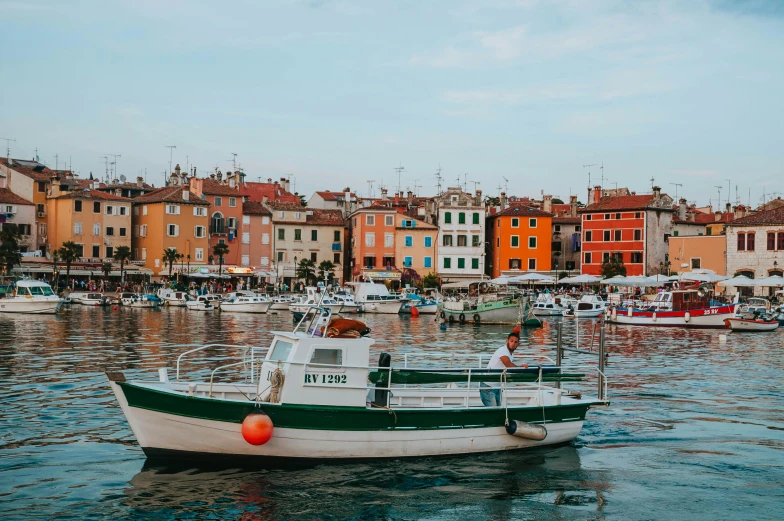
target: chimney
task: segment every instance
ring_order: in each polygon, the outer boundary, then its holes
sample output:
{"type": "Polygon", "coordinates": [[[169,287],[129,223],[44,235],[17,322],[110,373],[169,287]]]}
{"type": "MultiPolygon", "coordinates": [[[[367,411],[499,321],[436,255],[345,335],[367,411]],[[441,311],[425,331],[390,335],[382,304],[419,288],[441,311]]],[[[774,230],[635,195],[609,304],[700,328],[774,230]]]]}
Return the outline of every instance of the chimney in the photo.
{"type": "Polygon", "coordinates": [[[216,173],[216,179],[218,182],[222,182],[223,176],[222,172],[219,169],[216,173]]]}
{"type": "Polygon", "coordinates": [[[394,201],[396,204],[399,203],[400,195],[396,190],[395,194],[394,201]]]}
{"type": "Polygon", "coordinates": [[[481,206],[482,202],[482,191],[481,189],[477,189],[476,192],[476,198],[475,205],[477,206],[481,206]]]}
{"type": "Polygon", "coordinates": [[[189,178],[184,173],[181,179],[181,183],[184,187],[185,186],[189,185],[189,178]]]}
{"type": "Polygon", "coordinates": [[[682,220],[686,220],[686,215],[687,201],[684,197],[679,200],[679,218],[682,220]]]}
{"type": "Polygon", "coordinates": [[[268,196],[264,195],[262,198],[262,202],[265,203],[269,202],[268,201],[268,196]]]}
{"type": "Polygon", "coordinates": [[[569,203],[570,205],[570,215],[573,217],[577,217],[577,196],[575,195],[570,195],[569,203]]]}
{"type": "Polygon", "coordinates": [[[388,190],[385,188],[381,188],[381,200],[383,201],[387,201],[388,199],[388,190]]]}
{"type": "Polygon", "coordinates": [[[413,202],[413,193],[410,189],[407,193],[407,199],[409,202],[413,202]]]}
{"type": "Polygon", "coordinates": [[[287,180],[285,177],[281,177],[280,182],[281,183],[279,183],[284,190],[289,191],[288,181],[287,180]]]}
{"type": "Polygon", "coordinates": [[[216,178],[216,177],[215,173],[211,173],[209,177],[211,178],[209,179],[215,180],[216,178]]]}
{"type": "Polygon", "coordinates": [[[726,212],[729,213],[732,211],[731,204],[732,203],[727,202],[726,205],[726,212]]]}
{"type": "Polygon", "coordinates": [[[268,184],[272,184],[272,179],[270,178],[268,178],[267,182],[268,184]]]}
{"type": "Polygon", "coordinates": [[[180,180],[179,176],[175,173],[172,173],[169,179],[169,186],[179,186],[180,184],[180,180]]]}
{"type": "Polygon", "coordinates": [[[178,177],[181,171],[181,168],[179,164],[176,164],[175,169],[175,173],[177,173],[178,177]]]}
{"type": "Polygon", "coordinates": [[[507,206],[507,201],[506,192],[501,192],[500,195],[500,206],[501,210],[505,209],[507,206]]]}
{"type": "Polygon", "coordinates": [[[655,199],[659,199],[661,196],[661,188],[658,186],[653,186],[653,195],[655,199]]]}
{"type": "Polygon", "coordinates": [[[543,211],[548,213],[552,213],[552,204],[553,196],[551,195],[543,195],[543,202],[542,209],[543,211]]]}
{"type": "Polygon", "coordinates": [[[143,187],[144,182],[144,178],[140,176],[139,178],[138,176],[136,182],[137,186],[138,187],[143,187]]]}
{"type": "Polygon", "coordinates": [[[229,187],[231,188],[235,188],[235,177],[231,176],[233,177],[229,177],[228,182],[229,180],[229,187]]]}
{"type": "Polygon", "coordinates": [[[190,192],[188,187],[187,186],[183,186],[182,193],[182,199],[185,201],[189,201],[190,192]]]}

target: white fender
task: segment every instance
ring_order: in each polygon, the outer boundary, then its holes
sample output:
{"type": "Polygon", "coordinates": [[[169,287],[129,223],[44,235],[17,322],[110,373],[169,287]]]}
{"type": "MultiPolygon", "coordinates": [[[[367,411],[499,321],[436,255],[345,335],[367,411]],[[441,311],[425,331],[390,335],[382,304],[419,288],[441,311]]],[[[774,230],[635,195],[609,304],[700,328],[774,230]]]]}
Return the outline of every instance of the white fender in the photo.
{"type": "Polygon", "coordinates": [[[691,315],[690,314],[689,312],[686,312],[684,316],[684,319],[687,324],[690,320],[691,315]]]}
{"type": "Polygon", "coordinates": [[[633,309],[631,306],[629,309],[628,307],[627,315],[628,317],[632,317],[633,315],[633,309]]]}
{"type": "Polygon", "coordinates": [[[615,320],[617,317],[617,310],[614,306],[611,311],[611,315],[613,320],[615,320]]]}
{"type": "Polygon", "coordinates": [[[652,316],[654,323],[657,319],[657,313],[658,312],[654,311],[652,316]]]}

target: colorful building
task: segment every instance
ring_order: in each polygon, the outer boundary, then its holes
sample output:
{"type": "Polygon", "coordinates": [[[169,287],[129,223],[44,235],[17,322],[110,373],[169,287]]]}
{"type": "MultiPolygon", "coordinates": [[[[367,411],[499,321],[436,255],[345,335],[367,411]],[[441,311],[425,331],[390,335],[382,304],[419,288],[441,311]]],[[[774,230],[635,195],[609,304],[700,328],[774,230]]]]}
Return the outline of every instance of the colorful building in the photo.
{"type": "Polygon", "coordinates": [[[439,230],[437,257],[437,270],[443,282],[453,282],[463,280],[475,280],[481,278],[485,272],[485,205],[481,190],[477,190],[475,195],[465,192],[460,187],[450,187],[436,199],[437,205],[437,223],[439,230]]]}
{"type": "Polygon", "coordinates": [[[241,249],[241,262],[243,266],[257,267],[262,271],[273,272],[273,264],[272,259],[273,255],[272,242],[273,226],[271,218],[272,214],[268,208],[262,203],[254,201],[245,201],[242,208],[241,249]]]}
{"type": "MultiPolygon", "coordinates": [[[[738,218],[727,224],[726,235],[726,275],[743,275],[753,279],[757,279],[775,275],[784,276],[784,205],[773,209],[738,218]]],[[[777,288],[748,288],[743,291],[760,295],[777,288]]]]}
{"type": "Polygon", "coordinates": [[[501,276],[512,276],[535,271],[543,272],[551,270],[552,248],[552,214],[531,207],[521,203],[511,202],[508,207],[491,212],[487,220],[488,239],[488,274],[493,278],[501,276]]]}
{"type": "Polygon", "coordinates": [[[354,281],[371,279],[376,280],[388,280],[399,283],[402,274],[396,261],[396,219],[399,214],[394,208],[378,204],[365,208],[360,208],[350,216],[351,222],[351,276],[354,281]]]}
{"type": "Polygon", "coordinates": [[[395,218],[395,251],[396,265],[405,270],[414,270],[420,278],[429,274],[436,272],[438,227],[404,214],[396,213],[395,218]]]}
{"type": "Polygon", "coordinates": [[[612,196],[602,196],[600,187],[596,187],[591,192],[594,198],[592,203],[579,211],[582,218],[582,243],[583,261],[581,269],[582,274],[602,275],[602,264],[613,258],[623,262],[626,268],[627,276],[644,275],[654,275],[666,270],[668,259],[668,240],[672,233],[672,225],[674,212],[671,198],[665,194],[661,194],[659,187],[653,187],[653,194],[612,196]]]}
{"type": "Polygon", "coordinates": [[[4,178],[0,178],[0,231],[7,224],[15,224],[21,234],[21,238],[19,242],[19,250],[23,253],[34,251],[37,244],[36,237],[37,228],[36,224],[35,205],[31,202],[3,187],[4,178]]]}
{"type": "Polygon", "coordinates": [[[184,256],[179,268],[187,265],[190,272],[209,264],[216,265],[216,272],[218,262],[209,262],[211,258],[208,235],[209,219],[209,203],[192,192],[186,180],[186,185],[165,187],[133,199],[133,227],[131,244],[133,259],[142,262],[144,266],[154,271],[155,275],[162,276],[168,275],[168,268],[162,260],[165,249],[175,249],[184,256]]]}

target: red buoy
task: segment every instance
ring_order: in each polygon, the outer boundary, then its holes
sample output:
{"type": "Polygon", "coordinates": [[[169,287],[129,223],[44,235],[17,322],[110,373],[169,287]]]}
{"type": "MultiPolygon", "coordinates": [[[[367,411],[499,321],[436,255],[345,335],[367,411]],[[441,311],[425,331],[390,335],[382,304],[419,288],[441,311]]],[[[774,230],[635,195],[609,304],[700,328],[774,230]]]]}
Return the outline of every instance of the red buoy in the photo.
{"type": "Polygon", "coordinates": [[[418,317],[419,315],[419,311],[417,307],[416,306],[412,306],[410,310],[412,318],[413,317],[418,317]]]}
{"type": "Polygon", "coordinates": [[[252,412],[246,416],[242,424],[242,433],[243,437],[249,444],[258,446],[266,443],[271,439],[273,432],[273,424],[269,416],[265,414],[257,412],[252,412]]]}
{"type": "Polygon", "coordinates": [[[115,311],[119,308],[115,305],[113,308],[114,311],[115,309],[115,311]]]}
{"type": "Polygon", "coordinates": [[[519,323],[518,323],[512,331],[514,333],[520,334],[521,327],[519,323]]]}

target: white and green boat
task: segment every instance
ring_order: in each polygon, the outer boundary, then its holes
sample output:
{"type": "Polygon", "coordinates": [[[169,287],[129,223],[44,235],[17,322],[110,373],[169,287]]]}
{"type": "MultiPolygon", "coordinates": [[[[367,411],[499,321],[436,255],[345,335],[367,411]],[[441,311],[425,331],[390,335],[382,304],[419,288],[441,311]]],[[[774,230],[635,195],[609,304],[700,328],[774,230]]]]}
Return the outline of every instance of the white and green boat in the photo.
{"type": "MultiPolygon", "coordinates": [[[[378,367],[368,365],[373,338],[326,338],[318,336],[318,321],[332,316],[326,308],[305,327],[291,332],[275,332],[270,348],[248,348],[240,361],[214,369],[209,379],[187,379],[180,372],[180,363],[189,355],[220,347],[214,345],[197,347],[179,356],[175,377],[170,380],[168,370],[160,368],[158,380],[127,380],[122,373],[107,373],[112,388],[136,438],[148,457],[207,458],[294,462],[301,460],[350,460],[431,456],[505,451],[566,443],[578,436],[589,408],[606,404],[606,379],[600,378],[598,398],[583,398],[581,394],[563,386],[578,385],[584,375],[547,364],[502,372],[483,369],[485,362],[473,354],[474,363],[459,367],[436,367],[431,359],[425,367],[412,367],[410,353],[400,365],[391,364],[389,355],[382,354],[378,367]],[[248,437],[242,425],[264,413],[271,435],[264,444],[248,437]],[[501,386],[502,407],[483,407],[478,388],[480,381],[501,386]],[[218,381],[218,376],[242,367],[240,378],[218,381]]],[[[454,355],[444,354],[443,360],[455,360],[454,355]]]]}
{"type": "Polygon", "coordinates": [[[511,293],[502,292],[486,281],[467,281],[458,283],[444,284],[441,288],[452,295],[445,298],[439,306],[439,315],[445,321],[451,323],[472,323],[476,325],[487,324],[521,324],[528,327],[542,327],[542,321],[534,315],[526,297],[511,293]]]}

